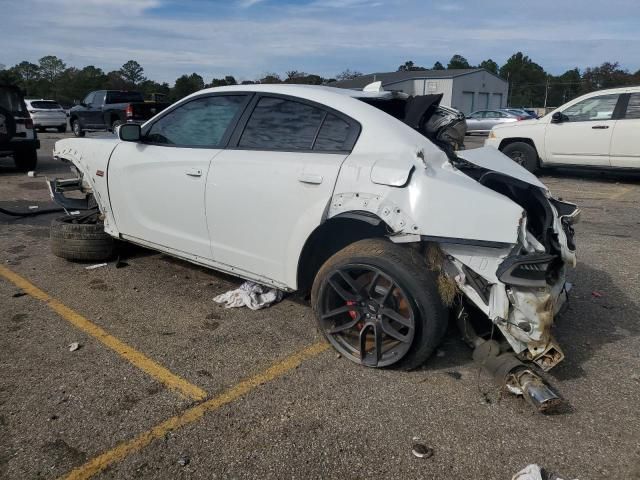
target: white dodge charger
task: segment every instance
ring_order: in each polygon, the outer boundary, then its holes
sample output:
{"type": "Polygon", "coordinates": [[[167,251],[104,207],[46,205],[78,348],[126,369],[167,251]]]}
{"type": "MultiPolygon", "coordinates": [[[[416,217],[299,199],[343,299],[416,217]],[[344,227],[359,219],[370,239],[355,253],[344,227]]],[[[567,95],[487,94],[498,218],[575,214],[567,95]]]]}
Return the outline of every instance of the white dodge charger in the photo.
{"type": "Polygon", "coordinates": [[[93,260],[110,255],[114,239],[129,241],[201,265],[288,291],[309,291],[319,327],[331,344],[345,357],[368,366],[413,368],[427,360],[443,337],[452,307],[468,342],[476,346],[487,342],[471,328],[473,316],[494,324],[520,361],[531,361],[548,370],[564,358],[551,333],[552,322],[565,297],[565,266],[576,265],[572,225],[579,213],[575,205],[553,199],[548,190],[536,177],[493,148],[457,151],[451,145],[464,136],[464,118],[438,104],[440,96],[411,97],[381,90],[377,84],[362,91],[295,85],[245,85],[202,90],[183,99],[142,125],[125,124],[109,138],[67,139],[56,142],[54,156],[72,163],[78,178],[49,182],[53,198],[67,208],[84,208],[87,214],[60,218],[52,224],[53,253],[72,260],[93,260]],[[76,189],[85,193],[83,200],[65,197],[64,192],[76,189]]]}

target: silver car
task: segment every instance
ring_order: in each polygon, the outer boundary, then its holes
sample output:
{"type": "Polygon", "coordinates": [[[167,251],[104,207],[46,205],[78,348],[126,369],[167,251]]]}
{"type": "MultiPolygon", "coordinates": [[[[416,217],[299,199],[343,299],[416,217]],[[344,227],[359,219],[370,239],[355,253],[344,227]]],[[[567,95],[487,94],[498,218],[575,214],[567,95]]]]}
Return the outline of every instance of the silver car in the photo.
{"type": "Polygon", "coordinates": [[[503,110],[482,110],[474,112],[467,116],[466,120],[467,126],[467,134],[481,133],[482,134],[488,134],[491,129],[496,125],[507,123],[515,122],[523,119],[524,117],[515,113],[503,110]]]}
{"type": "Polygon", "coordinates": [[[36,99],[25,99],[25,103],[33,121],[34,125],[39,131],[43,131],[47,128],[56,128],[60,132],[66,132],[67,128],[67,115],[61,105],[52,100],[36,99]]]}

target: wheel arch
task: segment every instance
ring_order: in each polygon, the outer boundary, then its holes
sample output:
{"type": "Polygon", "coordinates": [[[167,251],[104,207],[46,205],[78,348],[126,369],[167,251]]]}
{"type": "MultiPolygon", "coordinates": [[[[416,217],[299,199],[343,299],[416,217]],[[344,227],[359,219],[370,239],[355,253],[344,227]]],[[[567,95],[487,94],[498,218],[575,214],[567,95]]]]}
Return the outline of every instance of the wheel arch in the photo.
{"type": "Polygon", "coordinates": [[[525,143],[531,146],[535,149],[539,157],[538,149],[533,139],[526,137],[509,137],[511,138],[506,138],[501,141],[498,149],[501,151],[508,145],[515,143],[525,143]]]}
{"type": "Polygon", "coordinates": [[[357,241],[369,238],[380,238],[385,236],[389,230],[387,224],[376,215],[365,211],[347,211],[328,219],[315,228],[306,241],[303,247],[298,261],[297,276],[297,290],[304,292],[310,291],[315,275],[326,260],[338,251],[357,241]]]}

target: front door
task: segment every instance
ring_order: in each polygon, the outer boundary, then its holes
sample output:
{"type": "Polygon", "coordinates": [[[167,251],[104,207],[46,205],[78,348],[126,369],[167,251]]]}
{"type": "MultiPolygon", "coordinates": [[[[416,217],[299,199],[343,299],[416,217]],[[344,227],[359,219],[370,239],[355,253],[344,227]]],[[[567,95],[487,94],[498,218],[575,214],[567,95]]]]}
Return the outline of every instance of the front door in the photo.
{"type": "Polygon", "coordinates": [[[330,113],[315,104],[295,101],[288,97],[262,96],[257,99],[257,103],[243,130],[235,135],[229,148],[213,159],[208,181],[207,200],[207,220],[211,234],[214,260],[231,267],[239,273],[245,272],[295,288],[297,260],[307,238],[320,223],[330,201],[340,168],[352,147],[359,129],[351,120],[338,114],[330,113]]]}
{"type": "Polygon", "coordinates": [[[549,123],[546,127],[545,135],[546,163],[557,164],[599,166],[609,166],[610,144],[615,125],[614,112],[619,98],[619,94],[609,94],[587,98],[570,106],[561,112],[565,117],[564,121],[557,123],[549,123]]]}
{"type": "Polygon", "coordinates": [[[108,169],[110,198],[116,224],[120,233],[134,240],[141,240],[193,259],[211,259],[210,241],[205,212],[206,183],[209,173],[211,160],[219,154],[228,137],[228,131],[246,103],[246,95],[210,95],[192,99],[175,107],[157,120],[145,131],[142,143],[123,142],[118,145],[112,155],[108,169]]]}
{"type": "Polygon", "coordinates": [[[640,169],[640,93],[632,93],[628,98],[628,102],[626,111],[616,123],[612,133],[610,161],[613,167],[631,168],[640,169]]]}

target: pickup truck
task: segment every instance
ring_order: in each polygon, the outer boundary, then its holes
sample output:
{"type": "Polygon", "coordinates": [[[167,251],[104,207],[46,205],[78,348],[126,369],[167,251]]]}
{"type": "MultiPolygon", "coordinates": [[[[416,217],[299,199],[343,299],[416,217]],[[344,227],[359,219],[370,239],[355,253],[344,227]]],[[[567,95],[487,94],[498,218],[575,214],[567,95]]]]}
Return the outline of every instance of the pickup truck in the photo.
{"type": "Polygon", "coordinates": [[[98,131],[109,130],[114,131],[117,126],[126,123],[136,123],[141,124],[169,106],[169,103],[151,102],[145,102],[143,93],[133,91],[100,90],[91,92],[77,105],[70,110],[70,122],[73,133],[77,137],[83,137],[86,131],[98,131]]]}

